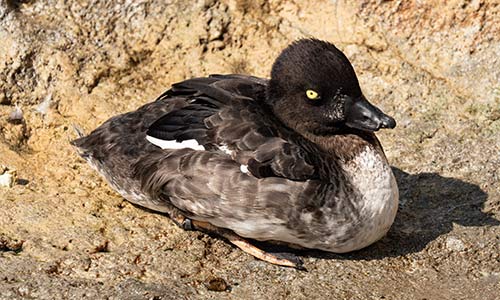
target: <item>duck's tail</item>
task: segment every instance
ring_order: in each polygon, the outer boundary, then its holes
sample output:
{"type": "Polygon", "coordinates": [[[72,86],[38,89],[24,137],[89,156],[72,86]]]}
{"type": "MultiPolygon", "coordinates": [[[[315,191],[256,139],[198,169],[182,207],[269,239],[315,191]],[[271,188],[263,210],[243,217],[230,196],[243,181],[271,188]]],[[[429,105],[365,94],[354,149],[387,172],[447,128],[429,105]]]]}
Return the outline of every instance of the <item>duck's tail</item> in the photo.
{"type": "MultiPolygon", "coordinates": [[[[83,129],[77,124],[73,123],[72,126],[74,130],[78,137],[79,138],[81,138],[85,136],[85,133],[83,129]]],[[[72,140],[71,144],[73,142],[72,140]]]]}
{"type": "Polygon", "coordinates": [[[86,134],[82,127],[77,124],[73,123],[72,125],[73,129],[77,136],[77,138],[72,140],[69,140],[69,143],[75,148],[77,153],[83,158],[87,160],[88,160],[88,156],[85,150],[84,149],[83,145],[86,139],[86,134]]]}

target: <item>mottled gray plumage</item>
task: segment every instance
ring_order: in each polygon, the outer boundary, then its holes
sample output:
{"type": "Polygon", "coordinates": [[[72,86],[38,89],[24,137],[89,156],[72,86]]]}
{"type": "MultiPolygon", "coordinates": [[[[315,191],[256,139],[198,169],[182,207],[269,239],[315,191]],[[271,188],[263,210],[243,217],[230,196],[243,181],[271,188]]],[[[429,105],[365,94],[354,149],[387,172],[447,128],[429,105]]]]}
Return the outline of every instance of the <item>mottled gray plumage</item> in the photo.
{"type": "MultiPolygon", "coordinates": [[[[384,115],[377,115],[376,129],[362,130],[343,126],[344,110],[344,97],[362,97],[352,68],[343,54],[330,44],[315,40],[303,40],[294,44],[283,53],[275,64],[275,74],[286,73],[286,84],[280,81],[279,75],[269,80],[243,75],[216,75],[205,78],[195,78],[175,84],[154,102],[145,105],[135,111],[111,118],[89,135],[73,141],[82,156],[102,174],[118,192],[131,202],[155,210],[207,222],[219,227],[229,229],[241,236],[261,240],[272,240],[335,252],[346,252],[364,247],[382,237],[393,222],[397,206],[397,187],[380,145],[372,131],[382,127],[391,127],[391,119],[384,119],[384,115]],[[162,149],[146,141],[146,135],[169,141],[196,140],[206,150],[180,149],[162,149]],[[312,104],[303,99],[308,80],[326,98],[312,104]],[[321,61],[321,72],[335,71],[330,79],[343,75],[337,82],[331,80],[323,85],[320,74],[306,75],[321,61]],[[318,57],[303,65],[290,66],[287,56],[294,58],[310,55],[310,47],[318,57]],[[248,166],[249,173],[241,172],[241,165],[248,166]],[[322,58],[321,53],[327,53],[332,62],[322,58]],[[329,108],[334,113],[322,113],[329,108]],[[309,115],[309,110],[321,112],[309,115]],[[347,65],[350,73],[343,72],[347,65]]],[[[358,123],[368,128],[374,124],[358,123]]]]}

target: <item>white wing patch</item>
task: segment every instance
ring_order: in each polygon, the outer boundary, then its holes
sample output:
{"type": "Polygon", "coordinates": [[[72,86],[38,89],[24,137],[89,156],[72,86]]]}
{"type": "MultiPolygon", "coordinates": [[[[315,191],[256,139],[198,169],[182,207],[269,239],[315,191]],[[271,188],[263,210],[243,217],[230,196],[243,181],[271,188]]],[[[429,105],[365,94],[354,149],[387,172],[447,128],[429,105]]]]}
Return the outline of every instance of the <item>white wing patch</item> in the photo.
{"type": "Polygon", "coordinates": [[[151,143],[163,149],[180,149],[189,148],[195,150],[204,150],[206,149],[195,140],[196,139],[181,141],[183,142],[178,142],[174,140],[163,140],[150,136],[146,136],[146,139],[151,143]]]}
{"type": "Polygon", "coordinates": [[[232,158],[234,151],[230,150],[229,148],[226,144],[222,144],[217,146],[219,149],[221,151],[231,156],[232,158]]]}

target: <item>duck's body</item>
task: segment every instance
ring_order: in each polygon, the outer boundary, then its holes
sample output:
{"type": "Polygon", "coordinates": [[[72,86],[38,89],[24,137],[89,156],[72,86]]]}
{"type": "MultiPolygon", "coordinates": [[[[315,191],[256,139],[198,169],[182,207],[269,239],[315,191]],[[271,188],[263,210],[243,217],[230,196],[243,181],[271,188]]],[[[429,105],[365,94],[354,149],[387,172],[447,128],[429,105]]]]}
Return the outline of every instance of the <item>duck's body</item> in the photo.
{"type": "MultiPolygon", "coordinates": [[[[379,239],[387,232],[395,217],[398,201],[398,190],[394,177],[379,143],[373,132],[361,130],[335,124],[335,130],[320,126],[321,120],[300,120],[300,111],[294,116],[292,112],[280,108],[280,102],[268,100],[277,98],[280,91],[272,81],[244,75],[219,75],[206,78],[196,78],[176,84],[154,102],[143,106],[136,111],[113,117],[89,135],[73,142],[85,159],[98,170],[123,197],[136,204],[173,215],[180,214],[190,219],[207,222],[217,227],[231,230],[240,236],[260,240],[273,240],[311,248],[341,253],[363,248],[379,239]]],[[[343,99],[342,115],[349,123],[360,116],[350,111],[348,100],[343,99]]],[[[394,126],[380,114],[377,128],[394,126]]],[[[334,106],[325,116],[331,118],[339,112],[334,106]]],[[[374,126],[364,121],[364,127],[374,126]]]]}

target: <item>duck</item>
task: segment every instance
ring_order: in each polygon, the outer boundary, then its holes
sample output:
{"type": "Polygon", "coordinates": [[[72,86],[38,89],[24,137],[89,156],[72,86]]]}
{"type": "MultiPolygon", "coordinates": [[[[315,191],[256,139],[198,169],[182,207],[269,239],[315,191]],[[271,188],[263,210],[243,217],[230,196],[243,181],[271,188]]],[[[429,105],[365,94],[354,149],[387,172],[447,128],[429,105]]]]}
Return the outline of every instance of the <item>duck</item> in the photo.
{"type": "Polygon", "coordinates": [[[215,75],[188,79],[174,84],[153,102],[144,105],[134,111],[112,117],[86,136],[82,134],[71,142],[81,156],[124,198],[134,204],[166,215],[184,229],[216,233],[249,254],[273,264],[298,268],[303,267],[302,260],[275,254],[256,247],[252,241],[262,241],[306,249],[315,249],[336,253],[346,253],[367,247],[383,237],[394,222],[398,206],[398,187],[393,173],[375,132],[382,128],[393,129],[396,125],[395,120],[367,100],[363,94],[353,67],[346,56],[332,43],[314,38],[303,38],[293,42],[282,51],[273,63],[269,79],[239,74],[215,75]]]}

